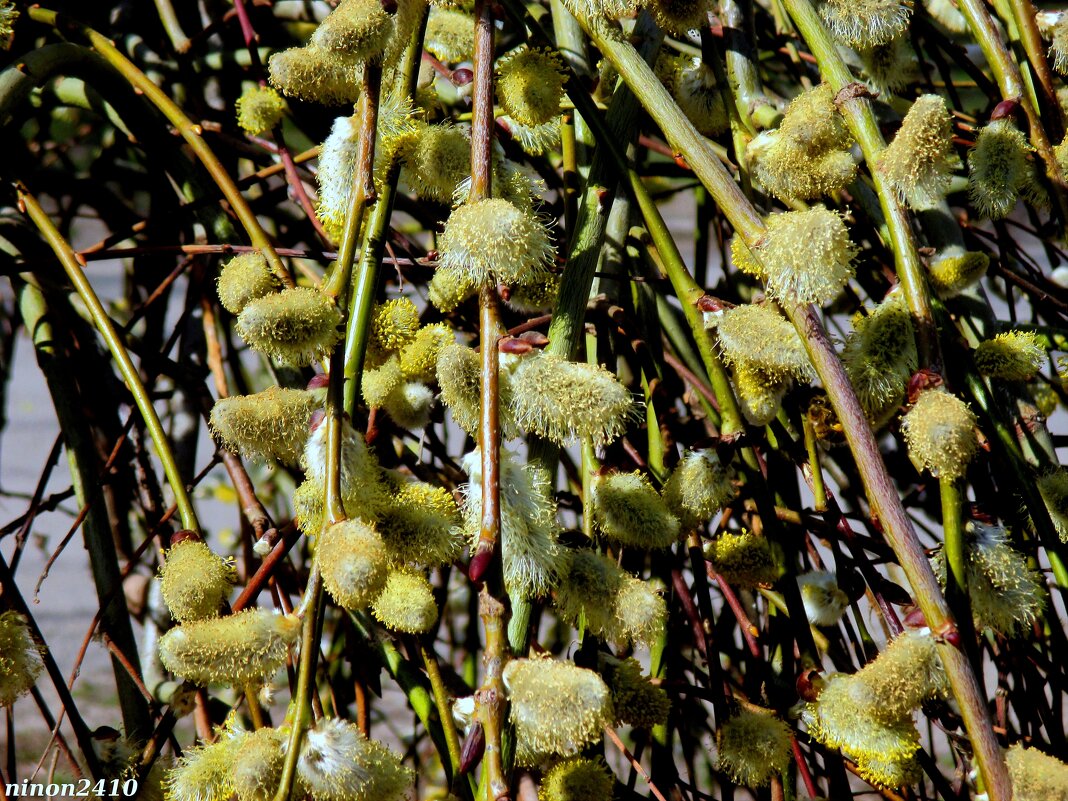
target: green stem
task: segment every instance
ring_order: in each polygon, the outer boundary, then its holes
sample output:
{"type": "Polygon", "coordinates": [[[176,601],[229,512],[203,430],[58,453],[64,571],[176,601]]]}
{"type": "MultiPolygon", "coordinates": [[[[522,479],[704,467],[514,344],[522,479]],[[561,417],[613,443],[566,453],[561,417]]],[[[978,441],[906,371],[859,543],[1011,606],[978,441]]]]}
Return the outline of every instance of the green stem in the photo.
{"type": "Polygon", "coordinates": [[[947,568],[947,583],[946,596],[963,630],[965,622],[971,619],[970,603],[968,596],[967,564],[962,515],[962,501],[960,487],[956,480],[940,476],[939,481],[941,499],[943,534],[947,568]]]}
{"type": "Polygon", "coordinates": [[[940,366],[941,360],[925,275],[906,212],[892,188],[887,185],[876,167],[879,157],[886,146],[868,99],[861,94],[846,89],[854,81],[832,38],[809,0],[783,0],[785,6],[820,67],[821,74],[838,95],[836,102],[859,145],[869,167],[890,238],[888,244],[894,256],[896,270],[916,327],[921,366],[927,365],[940,366]]]}
{"type": "Polygon", "coordinates": [[[317,563],[313,565],[301,607],[303,612],[299,666],[291,720],[291,729],[279,786],[273,801],[287,801],[293,788],[300,749],[307,721],[310,716],[312,687],[319,648],[318,621],[323,603],[323,588],[321,575],[317,563]]]}
{"type": "Polygon", "coordinates": [[[263,252],[273,271],[285,286],[294,286],[293,280],[254,213],[223,166],[202,136],[202,128],[191,121],[178,106],[150,79],[117,49],[111,41],[91,28],[58,12],[34,6],[26,11],[27,16],[36,21],[53,27],[62,33],[84,39],[139,92],[163,113],[190,147],[228,202],[244,228],[252,244],[263,252]]]}
{"type": "Polygon", "coordinates": [[[178,468],[168,439],[147,391],[117,331],[84,272],[72,247],[63,237],[26,187],[20,185],[18,190],[19,202],[54,252],[89,312],[94,324],[110,351],[144,421],[147,432],[153,443],[173,494],[183,528],[201,533],[194,507],[178,468]]]}

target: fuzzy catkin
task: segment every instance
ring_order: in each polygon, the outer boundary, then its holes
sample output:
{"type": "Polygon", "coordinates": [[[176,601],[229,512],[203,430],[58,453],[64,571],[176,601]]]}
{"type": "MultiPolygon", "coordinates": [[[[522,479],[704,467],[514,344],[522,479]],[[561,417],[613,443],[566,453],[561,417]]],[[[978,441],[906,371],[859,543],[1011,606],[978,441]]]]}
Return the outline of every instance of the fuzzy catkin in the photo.
{"type": "Polygon", "coordinates": [[[1019,742],[1007,751],[1006,763],[1013,786],[1013,801],[1065,801],[1068,797],[1068,765],[1061,761],[1044,753],[1036,748],[1028,748],[1019,742]]]}
{"type": "Polygon", "coordinates": [[[545,352],[526,355],[519,360],[511,376],[511,392],[507,404],[511,417],[519,428],[562,444],[569,444],[579,438],[591,439],[598,446],[610,443],[622,435],[635,412],[635,404],[632,394],[612,373],[600,366],[570,361],[545,352]]]}
{"type": "Polygon", "coordinates": [[[354,103],[358,98],[362,67],[359,60],[327,49],[310,45],[303,47],[294,47],[273,54],[268,63],[270,82],[288,96],[332,106],[337,106],[354,103]]]}
{"type": "Polygon", "coordinates": [[[470,175],[471,166],[470,161],[471,146],[469,136],[464,129],[445,124],[439,125],[424,124],[417,125],[414,134],[401,149],[404,165],[402,177],[412,191],[421,196],[444,203],[451,203],[456,187],[470,175]]]}
{"type": "Polygon", "coordinates": [[[322,718],[305,733],[297,763],[296,786],[314,801],[396,801],[403,797],[406,789],[412,780],[412,771],[402,765],[399,758],[389,748],[364,736],[356,725],[337,718],[322,718]]]}
{"type": "Polygon", "coordinates": [[[488,198],[459,206],[451,213],[439,240],[439,264],[443,267],[459,270],[478,286],[494,283],[520,283],[543,279],[554,256],[547,229],[534,215],[501,198],[488,198]]]}
{"type": "Polygon", "coordinates": [[[554,50],[522,47],[498,59],[496,89],[501,105],[508,115],[524,126],[538,126],[556,119],[559,113],[559,106],[564,94],[565,74],[560,56],[554,50]]]}
{"type": "Polygon", "coordinates": [[[446,489],[423,482],[404,480],[390,497],[379,518],[379,528],[393,564],[416,564],[424,566],[446,565],[459,557],[463,547],[463,539],[460,527],[461,517],[453,496],[446,489]]]}
{"type": "Polygon", "coordinates": [[[9,611],[0,614],[0,707],[6,707],[10,705],[33,686],[44,667],[41,652],[31,633],[26,618],[17,612],[9,611]]]}
{"type": "Polygon", "coordinates": [[[285,663],[289,648],[298,640],[301,622],[296,617],[280,615],[264,609],[249,609],[221,618],[189,622],[171,630],[160,639],[159,652],[162,663],[171,673],[204,686],[229,684],[235,686],[264,683],[285,663]]]}
{"type": "Polygon", "coordinates": [[[836,576],[829,572],[812,571],[796,577],[799,587],[807,618],[812,625],[823,626],[834,626],[841,618],[849,603],[849,597],[839,588],[836,576]]]}
{"type": "Polygon", "coordinates": [[[665,483],[662,493],[664,500],[685,531],[691,531],[707,524],[716,513],[738,494],[733,484],[734,473],[729,465],[725,465],[713,449],[703,449],[686,452],[665,483]]]}
{"type": "Polygon", "coordinates": [[[209,422],[212,431],[229,450],[240,453],[244,458],[274,460],[290,466],[298,466],[308,439],[308,424],[313,412],[323,404],[319,396],[309,391],[276,387],[271,387],[262,392],[246,396],[235,396],[218,400],[212,410],[209,422]]]}
{"type": "Polygon", "coordinates": [[[847,0],[827,0],[820,7],[820,13],[834,37],[841,43],[851,47],[868,47],[888,43],[903,33],[909,23],[910,7],[899,0],[862,0],[851,2],[847,0]]]}
{"type": "Polygon", "coordinates": [[[975,144],[968,157],[969,177],[969,197],[979,214],[992,219],[999,219],[1008,215],[1016,205],[1020,195],[1030,192],[1036,185],[1035,170],[1028,157],[1032,149],[1023,133],[1015,126],[1011,119],[1003,118],[994,121],[979,130],[975,144]]]}
{"type": "Polygon", "coordinates": [[[744,364],[779,380],[792,378],[802,381],[812,380],[815,375],[802,342],[794,327],[777,311],[769,305],[744,304],[723,312],[716,325],[716,333],[725,362],[729,365],[744,364]]]}
{"type": "Polygon", "coordinates": [[[432,587],[426,578],[420,573],[405,571],[391,571],[383,588],[371,606],[375,618],[388,628],[398,631],[415,634],[427,632],[432,628],[438,617],[438,610],[432,587]]]}
{"type": "Polygon", "coordinates": [[[744,530],[738,533],[730,532],[723,532],[715,539],[705,544],[705,555],[717,572],[730,584],[750,589],[762,584],[771,584],[778,578],[778,572],[768,540],[744,530]]]}
{"type": "Polygon", "coordinates": [[[717,732],[720,769],[727,773],[735,783],[754,788],[767,786],[775,775],[784,775],[789,768],[791,759],[791,745],[790,728],[786,723],[770,715],[745,710],[741,710],[724,723],[717,732]]]}
{"type": "Polygon", "coordinates": [[[237,255],[222,266],[217,284],[217,291],[221,305],[232,314],[237,315],[252,301],[278,291],[278,281],[270,271],[265,255],[258,251],[237,255]]]}
{"type": "Polygon", "coordinates": [[[594,478],[591,488],[593,521],[598,530],[608,539],[626,546],[652,550],[670,547],[679,537],[679,522],[668,508],[664,501],[644,476],[636,472],[602,475],[594,478]]]}
{"type": "Polygon", "coordinates": [[[841,216],[820,205],[806,210],[772,215],[767,222],[767,233],[758,248],[758,255],[767,273],[767,290],[772,296],[786,302],[825,304],[835,300],[854,273],[853,261],[857,253],[841,216]]]}
{"type": "Polygon", "coordinates": [[[1046,352],[1033,332],[1025,331],[1006,331],[980,343],[973,352],[976,368],[984,375],[1011,381],[1027,381],[1035,377],[1046,358],[1046,352]]]}
{"type": "Polygon", "coordinates": [[[880,424],[901,405],[904,400],[909,381],[918,364],[918,354],[911,315],[902,292],[892,292],[868,315],[854,319],[854,329],[847,337],[841,357],[848,376],[867,416],[876,425],[880,424]]]}
{"type": "Polygon", "coordinates": [[[251,135],[259,135],[271,129],[280,122],[287,110],[287,106],[284,100],[274,88],[267,86],[252,85],[244,91],[235,104],[238,125],[251,135]]]}
{"type": "Polygon", "coordinates": [[[617,723],[647,729],[666,722],[672,704],[665,690],[652,684],[643,674],[640,664],[633,658],[621,660],[605,655],[603,659],[602,675],[610,689],[613,707],[615,710],[617,723]]]}
{"type": "Polygon", "coordinates": [[[388,577],[388,552],[382,539],[371,526],[361,520],[347,520],[330,526],[323,531],[318,543],[318,558],[325,588],[339,606],[352,611],[363,609],[370,605],[383,589],[388,577]]]}
{"type": "Polygon", "coordinates": [[[190,539],[178,542],[166,552],[165,560],[159,572],[161,594],[173,618],[180,623],[217,617],[236,579],[236,574],[232,560],[219,557],[202,541],[190,539]]]}
{"type": "Polygon", "coordinates": [[[542,780],[538,796],[539,801],[612,801],[614,785],[612,774],[602,762],[597,760],[579,757],[557,762],[546,773],[542,780]]]}
{"type": "Polygon", "coordinates": [[[338,327],[341,321],[341,314],[332,298],[312,288],[296,287],[263,297],[249,303],[238,317],[237,331],[248,344],[268,356],[292,366],[303,366],[323,357],[331,350],[341,336],[338,327]]]}
{"type": "Polygon", "coordinates": [[[598,674],[570,663],[544,658],[532,659],[513,659],[504,667],[503,678],[510,702],[509,717],[516,729],[516,762],[521,765],[532,765],[549,755],[572,756],[600,740],[605,727],[612,724],[614,717],[609,690],[598,674]]]}
{"type": "Polygon", "coordinates": [[[175,766],[168,772],[164,784],[166,801],[223,801],[234,793],[234,760],[248,732],[223,728],[215,742],[207,743],[185,750],[175,766]]]}
{"type": "Polygon", "coordinates": [[[271,801],[277,791],[281,778],[284,759],[284,750],[287,740],[286,733],[275,728],[262,728],[246,734],[234,753],[233,772],[233,787],[238,801],[271,801]]]}
{"type": "Polygon", "coordinates": [[[948,190],[952,171],[958,163],[952,144],[953,129],[952,120],[943,97],[930,94],[919,97],[910,108],[893,140],[879,157],[877,169],[897,195],[913,209],[927,209],[938,203],[948,190]]]}
{"type": "Polygon", "coordinates": [[[927,469],[935,476],[952,480],[962,477],[969,463],[978,449],[978,442],[974,432],[976,418],[965,402],[941,388],[922,391],[911,410],[904,417],[902,426],[910,457],[919,469],[927,469]]]}
{"type": "Polygon", "coordinates": [[[954,297],[978,282],[987,271],[989,264],[989,255],[978,251],[965,251],[961,246],[949,246],[934,257],[928,265],[929,280],[937,296],[942,300],[954,297]]]}

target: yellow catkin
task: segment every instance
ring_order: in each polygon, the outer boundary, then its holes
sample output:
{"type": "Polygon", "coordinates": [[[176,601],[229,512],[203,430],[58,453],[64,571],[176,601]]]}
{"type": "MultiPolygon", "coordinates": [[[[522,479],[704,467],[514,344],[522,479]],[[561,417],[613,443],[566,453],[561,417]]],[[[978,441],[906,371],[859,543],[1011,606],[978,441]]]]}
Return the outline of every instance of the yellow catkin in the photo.
{"type": "Polygon", "coordinates": [[[732,500],[737,493],[733,483],[734,474],[729,465],[724,465],[716,452],[710,448],[686,452],[669,477],[663,488],[663,497],[672,513],[678,518],[683,529],[688,532],[706,525],[718,511],[732,500]]]}
{"type": "Polygon", "coordinates": [[[375,617],[388,628],[407,633],[424,633],[432,628],[438,617],[438,610],[431,585],[421,573],[405,571],[391,571],[381,592],[372,604],[372,610],[375,617]]]}
{"type": "Polygon", "coordinates": [[[444,488],[422,482],[402,479],[380,515],[380,531],[393,564],[414,564],[431,567],[448,564],[459,557],[463,547],[463,540],[460,528],[461,519],[458,507],[451,493],[444,488]]]}
{"type": "Polygon", "coordinates": [[[339,339],[341,315],[335,303],[329,296],[315,289],[298,287],[260,298],[249,303],[238,317],[237,330],[249,345],[267,355],[289,365],[302,366],[324,357],[339,339]]]}
{"type": "Polygon", "coordinates": [[[412,771],[404,766],[395,753],[383,745],[364,736],[356,725],[336,718],[322,718],[304,735],[297,764],[296,786],[313,801],[400,801],[412,780],[412,771]]]}
{"type": "Polygon", "coordinates": [[[652,684],[650,680],[644,676],[640,664],[633,658],[621,660],[605,655],[603,659],[602,674],[610,689],[612,701],[616,714],[617,723],[647,729],[666,722],[672,704],[665,690],[652,684]]]}
{"type": "Polygon", "coordinates": [[[339,606],[354,611],[368,607],[384,588],[388,575],[388,552],[380,536],[372,527],[360,520],[348,520],[330,526],[322,532],[318,545],[318,558],[325,588],[339,606]]]}
{"type": "Polygon", "coordinates": [[[559,113],[559,106],[563,96],[565,77],[562,61],[555,50],[532,48],[524,46],[498,59],[496,90],[502,106],[507,114],[524,126],[537,126],[554,120],[559,113]]]}
{"type": "Polygon", "coordinates": [[[1006,762],[1013,787],[1013,801],[1065,801],[1068,797],[1068,767],[1065,763],[1034,748],[1028,748],[1019,742],[1007,751],[1006,762]]]}
{"type": "Polygon", "coordinates": [[[998,334],[993,338],[979,343],[973,354],[976,367],[980,373],[996,378],[1013,381],[1027,381],[1035,377],[1046,358],[1046,352],[1034,333],[1027,331],[1009,331],[998,334]]]}
{"type": "Polygon", "coordinates": [[[251,609],[220,618],[186,623],[168,632],[160,639],[159,652],[162,663],[170,672],[201,685],[240,685],[265,683],[284,665],[289,649],[298,639],[301,623],[296,617],[280,615],[267,610],[251,609]]]}
{"type": "Polygon", "coordinates": [[[217,292],[222,306],[232,314],[238,314],[252,301],[275,292],[279,289],[277,280],[270,271],[265,257],[259,251],[239,255],[227,262],[221,269],[217,285],[217,292]]]}
{"type": "Polygon", "coordinates": [[[717,572],[730,584],[745,588],[753,588],[759,585],[774,583],[778,576],[778,572],[768,540],[744,530],[738,533],[724,532],[705,545],[705,555],[717,572]]]}
{"type": "Polygon", "coordinates": [[[916,402],[904,418],[902,426],[910,457],[918,469],[926,469],[936,476],[954,480],[963,476],[968,465],[978,449],[978,441],[975,434],[976,417],[962,400],[939,387],[921,392],[916,402]]]}
{"type": "Polygon", "coordinates": [[[789,768],[791,759],[791,745],[790,728],[786,723],[773,716],[745,710],[741,710],[724,723],[717,732],[717,743],[719,755],[719,767],[730,776],[733,781],[741,785],[756,788],[767,786],[775,775],[784,775],[789,768]]]}
{"type": "Polygon", "coordinates": [[[910,108],[892,142],[879,157],[877,168],[893,190],[913,209],[927,209],[938,203],[948,190],[952,171],[958,164],[952,141],[953,132],[952,119],[942,96],[930,94],[919,97],[910,108]]]}
{"type": "Polygon", "coordinates": [[[288,739],[286,732],[271,728],[261,728],[246,735],[234,754],[233,771],[233,786],[238,801],[271,801],[277,791],[281,777],[284,760],[284,748],[288,739]]]}
{"type": "Polygon", "coordinates": [[[362,68],[359,60],[327,49],[311,46],[290,48],[273,54],[268,63],[271,83],[286,95],[308,101],[334,106],[354,103],[358,98],[362,68]]]}
{"type": "Polygon", "coordinates": [[[614,717],[609,690],[598,674],[570,663],[544,658],[534,659],[512,659],[505,667],[503,677],[510,703],[509,715],[516,731],[516,762],[521,765],[533,765],[548,755],[573,756],[602,738],[604,728],[612,724],[614,717]]]}
{"type": "Polygon", "coordinates": [[[791,378],[807,382],[815,376],[802,341],[793,326],[774,307],[767,305],[744,304],[725,311],[719,316],[715,330],[725,362],[729,365],[744,364],[780,381],[791,378]]]}
{"type": "Polygon", "coordinates": [[[283,98],[274,88],[267,86],[252,85],[245,90],[235,103],[238,125],[252,135],[259,135],[271,129],[280,122],[287,110],[287,106],[283,98]]]}
{"type": "Polygon", "coordinates": [[[494,283],[521,283],[539,279],[547,274],[554,253],[546,228],[534,215],[503,199],[489,198],[460,206],[452,212],[439,239],[439,263],[442,267],[459,270],[478,286],[494,283]]]}
{"type": "Polygon", "coordinates": [[[205,542],[190,539],[181,541],[167,551],[159,573],[161,594],[173,618],[180,623],[195,620],[217,617],[223,602],[228,596],[236,577],[236,573],[231,559],[225,559],[215,554],[205,542]]]}
{"type": "Polygon", "coordinates": [[[608,539],[627,546],[652,550],[670,547],[678,538],[680,528],[678,519],[673,515],[662,498],[643,475],[636,473],[614,473],[595,477],[591,488],[593,521],[598,530],[608,539]]]}
{"type": "Polygon", "coordinates": [[[40,649],[31,633],[25,617],[13,611],[0,613],[0,707],[9,706],[33,686],[44,667],[40,649]]]}
{"type": "Polygon", "coordinates": [[[613,797],[614,783],[612,775],[604,763],[598,760],[579,757],[557,762],[544,775],[538,795],[539,801],[611,801],[613,797]]]}
{"type": "Polygon", "coordinates": [[[227,449],[239,453],[246,458],[273,460],[292,466],[298,465],[308,439],[308,426],[312,413],[323,405],[321,398],[315,392],[277,387],[272,387],[262,392],[245,396],[235,396],[218,400],[212,410],[209,421],[212,432],[219,438],[227,449]]]}

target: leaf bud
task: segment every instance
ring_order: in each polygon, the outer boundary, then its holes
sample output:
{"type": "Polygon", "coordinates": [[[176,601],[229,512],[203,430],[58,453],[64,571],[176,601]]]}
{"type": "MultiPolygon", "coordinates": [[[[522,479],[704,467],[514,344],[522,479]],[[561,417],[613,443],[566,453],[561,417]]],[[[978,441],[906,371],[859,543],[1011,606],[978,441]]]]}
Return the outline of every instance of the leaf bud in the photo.
{"type": "Polygon", "coordinates": [[[973,354],[976,367],[981,374],[1009,381],[1028,381],[1035,377],[1046,358],[1046,352],[1033,332],[1012,330],[1001,333],[992,338],[979,343],[973,354]]]}
{"type": "Polygon", "coordinates": [[[566,360],[544,351],[520,358],[510,378],[511,391],[507,404],[517,427],[562,444],[568,444],[578,438],[589,438],[596,445],[604,445],[618,438],[624,431],[634,412],[635,404],[631,393],[612,373],[600,366],[566,360]]]}
{"type": "Polygon", "coordinates": [[[246,88],[235,104],[238,125],[252,135],[259,135],[272,129],[281,121],[287,110],[287,105],[279,93],[272,87],[255,84],[246,88]]]}
{"type": "Polygon", "coordinates": [[[422,573],[402,570],[396,570],[389,573],[384,587],[371,606],[375,618],[388,628],[406,633],[419,634],[429,631],[438,619],[438,609],[431,585],[422,573]]]}
{"type": "Polygon", "coordinates": [[[323,404],[317,393],[274,386],[257,394],[218,399],[213,407],[209,421],[211,430],[229,450],[239,453],[246,458],[274,460],[293,467],[299,463],[308,439],[308,424],[312,413],[323,404]]]}
{"type": "Polygon", "coordinates": [[[953,129],[952,120],[943,98],[937,94],[921,95],[911,106],[892,142],[879,157],[877,168],[883,178],[897,194],[900,199],[913,209],[928,209],[937,204],[948,191],[952,171],[960,164],[953,149],[953,129]]]}
{"type": "Polygon", "coordinates": [[[249,609],[225,617],[185,623],[171,630],[159,640],[159,654],[164,667],[173,674],[203,686],[229,684],[237,687],[267,682],[285,663],[289,648],[296,642],[300,631],[300,620],[294,616],[281,615],[265,609],[249,609]]]}
{"type": "Polygon", "coordinates": [[[769,713],[765,714],[742,709],[723,724],[717,732],[717,740],[719,768],[726,773],[735,783],[753,788],[763,787],[769,784],[774,776],[786,774],[790,766],[792,750],[790,728],[786,723],[769,713]]]}
{"type": "Polygon", "coordinates": [[[544,775],[538,795],[538,801],[613,801],[614,781],[611,773],[602,761],[580,757],[559,761],[551,767],[544,775]]]}
{"type": "Polygon", "coordinates": [[[24,616],[14,611],[8,611],[0,614],[0,707],[9,707],[21,696],[32,688],[44,667],[40,647],[34,639],[27,621],[24,616]]]}
{"type": "Polygon", "coordinates": [[[221,305],[232,314],[237,315],[253,300],[275,293],[278,289],[278,283],[268,266],[266,259],[260,251],[253,251],[236,256],[222,266],[217,285],[217,291],[221,305]]]}
{"type": "Polygon", "coordinates": [[[679,537],[679,523],[659,494],[640,472],[628,473],[613,473],[595,476],[591,487],[593,523],[607,539],[627,546],[649,550],[657,550],[670,547],[679,537]]]}
{"type": "Polygon", "coordinates": [[[613,724],[614,716],[608,687],[596,672],[567,663],[547,658],[513,659],[504,667],[503,678],[510,702],[509,717],[516,729],[516,763],[522,765],[532,765],[549,755],[572,756],[602,739],[604,728],[613,724]]]}
{"type": "Polygon", "coordinates": [[[238,316],[237,331],[253,348],[287,365],[304,366],[327,355],[339,339],[338,327],[341,321],[341,314],[332,298],[317,290],[298,286],[251,301],[238,316]]]}
{"type": "Polygon", "coordinates": [[[939,478],[954,480],[963,476],[968,465],[978,449],[978,441],[975,434],[976,418],[965,403],[942,388],[923,390],[915,403],[903,419],[902,427],[910,457],[918,469],[926,469],[939,478]]]}
{"type": "Polygon", "coordinates": [[[387,582],[389,553],[381,537],[369,524],[357,519],[336,523],[326,528],[320,536],[317,548],[317,556],[325,587],[336,603],[344,609],[355,611],[368,607],[381,592],[387,582]]]}
{"type": "Polygon", "coordinates": [[[453,210],[439,240],[439,265],[460,270],[474,283],[481,286],[499,283],[521,283],[544,279],[552,262],[553,251],[546,228],[532,213],[522,210],[505,199],[489,198],[465,204],[453,210]]]}
{"type": "Polygon", "coordinates": [[[724,465],[714,449],[701,449],[686,452],[669,477],[663,488],[663,497],[672,513],[677,517],[684,530],[691,531],[706,525],[719,510],[729,503],[738,494],[733,484],[734,473],[729,465],[724,465]]]}
{"type": "Polygon", "coordinates": [[[198,539],[187,539],[174,544],[165,554],[165,562],[159,569],[160,588],[163,599],[173,618],[179,623],[217,617],[236,579],[236,573],[231,559],[223,558],[215,554],[206,543],[198,539]]]}

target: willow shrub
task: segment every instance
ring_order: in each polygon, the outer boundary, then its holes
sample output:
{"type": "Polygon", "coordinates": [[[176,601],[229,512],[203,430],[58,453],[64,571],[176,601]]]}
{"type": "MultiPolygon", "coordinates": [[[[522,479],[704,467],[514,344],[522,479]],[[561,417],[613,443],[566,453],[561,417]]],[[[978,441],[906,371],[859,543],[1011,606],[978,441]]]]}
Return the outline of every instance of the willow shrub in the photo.
{"type": "MultiPolygon", "coordinates": [[[[890,798],[1068,799],[1065,732],[1068,473],[1058,464],[1068,330],[1066,279],[1068,14],[1018,2],[741,0],[432,0],[71,4],[73,14],[2,0],[0,25],[9,63],[0,76],[5,186],[0,225],[5,317],[31,338],[54,401],[101,611],[93,622],[115,656],[115,732],[90,732],[49,650],[49,621],[36,618],[14,556],[0,560],[0,702],[9,707],[8,754],[39,712],[23,697],[37,681],[57,683],[61,708],[37,695],[62,775],[139,780],[143,797],[182,801],[354,801],[411,798],[579,800],[844,797],[873,788],[890,798]],[[193,490],[203,482],[229,488],[241,537],[225,547],[214,534],[233,520],[199,517],[193,490]],[[117,590],[128,574],[156,575],[145,609],[117,590]],[[97,296],[96,264],[122,265],[123,295],[97,296]],[[90,242],[79,218],[97,221],[90,242]]],[[[54,507],[35,501],[0,533],[8,537],[54,507]]],[[[2,780],[16,783],[30,765],[10,756],[2,780]]]]}

